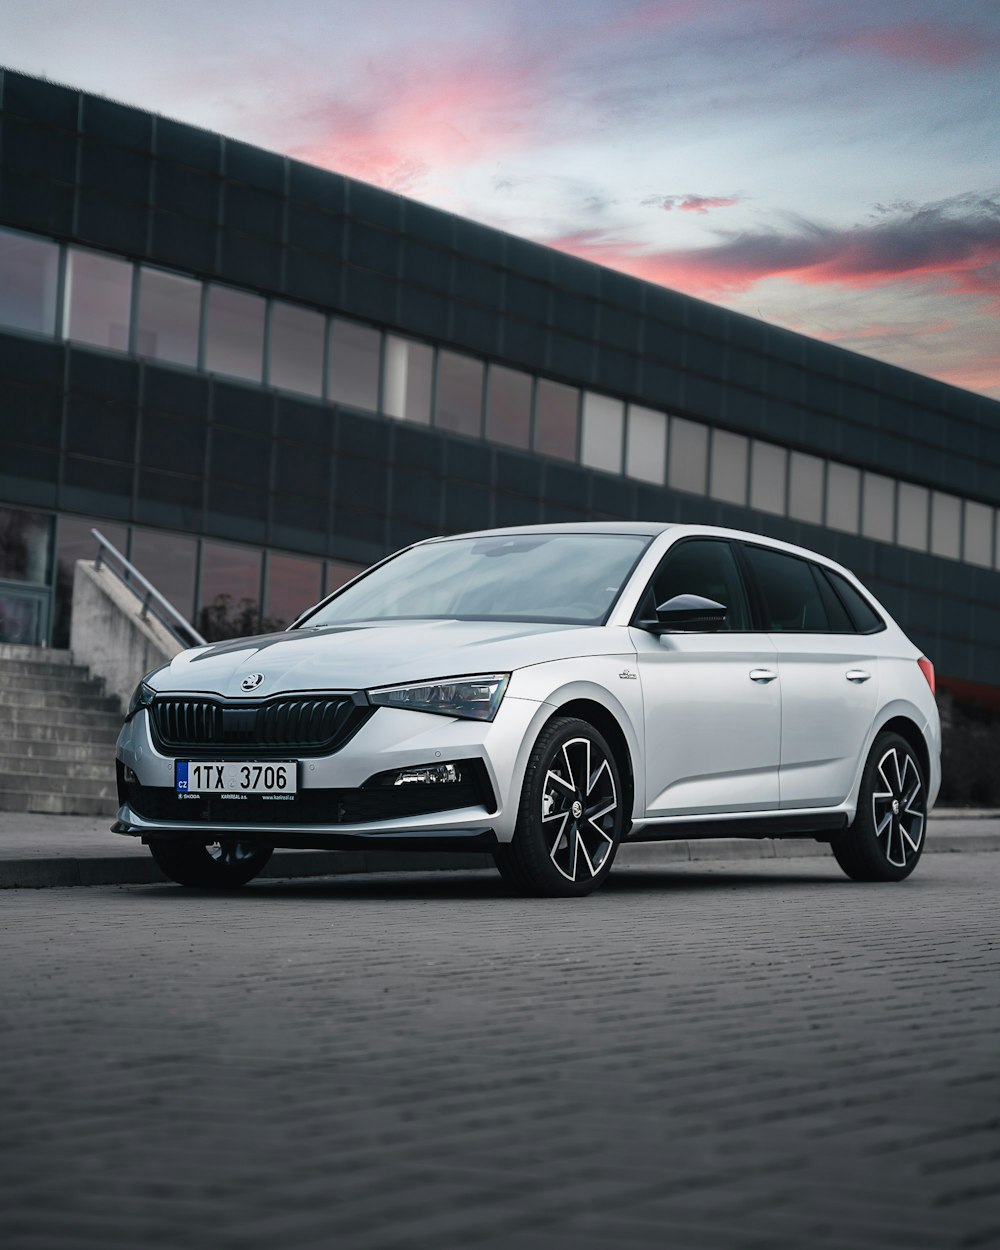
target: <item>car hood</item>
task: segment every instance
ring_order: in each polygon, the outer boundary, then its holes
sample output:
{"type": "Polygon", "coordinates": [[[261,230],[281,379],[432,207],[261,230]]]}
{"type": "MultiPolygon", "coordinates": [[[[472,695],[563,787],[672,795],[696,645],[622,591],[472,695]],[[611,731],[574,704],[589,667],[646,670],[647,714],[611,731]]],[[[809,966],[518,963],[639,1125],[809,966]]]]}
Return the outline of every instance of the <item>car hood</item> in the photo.
{"type": "Polygon", "coordinates": [[[448,620],[408,621],[296,630],[226,641],[182,652],[150,679],[156,691],[208,692],[228,697],[263,697],[288,691],[353,690],[467,674],[510,671],[525,666],[558,659],[610,654],[630,649],[626,632],[620,628],[448,620]],[[261,674],[263,679],[248,692],[241,685],[250,674],[261,674]]]}

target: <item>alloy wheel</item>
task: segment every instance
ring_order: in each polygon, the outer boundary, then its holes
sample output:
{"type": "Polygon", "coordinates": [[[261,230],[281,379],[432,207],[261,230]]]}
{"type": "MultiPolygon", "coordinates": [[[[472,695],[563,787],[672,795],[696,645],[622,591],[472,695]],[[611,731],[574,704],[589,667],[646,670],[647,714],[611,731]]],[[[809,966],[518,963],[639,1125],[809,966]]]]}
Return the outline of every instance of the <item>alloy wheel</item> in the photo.
{"type": "Polygon", "coordinates": [[[872,815],[875,834],[888,862],[895,867],[905,868],[909,858],[919,852],[924,832],[925,820],[922,779],[910,754],[894,746],[887,749],[877,763],[872,794],[872,815]]]}
{"type": "Polygon", "coordinates": [[[543,781],[541,801],[541,825],[546,848],[553,865],[567,881],[576,882],[596,876],[615,846],[615,831],[618,797],[615,779],[607,758],[594,741],[586,737],[575,737],[563,743],[549,765],[543,781]]]}

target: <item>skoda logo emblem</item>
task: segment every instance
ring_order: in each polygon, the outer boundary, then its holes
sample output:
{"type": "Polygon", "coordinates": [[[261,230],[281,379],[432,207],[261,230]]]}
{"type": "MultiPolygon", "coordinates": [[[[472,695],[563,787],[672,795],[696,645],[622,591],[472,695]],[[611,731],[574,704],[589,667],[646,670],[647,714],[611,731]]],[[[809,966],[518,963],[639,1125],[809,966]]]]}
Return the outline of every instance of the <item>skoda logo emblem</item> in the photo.
{"type": "Polygon", "coordinates": [[[241,689],[246,692],[254,691],[264,680],[264,675],[261,673],[251,673],[244,677],[241,682],[241,689]]]}

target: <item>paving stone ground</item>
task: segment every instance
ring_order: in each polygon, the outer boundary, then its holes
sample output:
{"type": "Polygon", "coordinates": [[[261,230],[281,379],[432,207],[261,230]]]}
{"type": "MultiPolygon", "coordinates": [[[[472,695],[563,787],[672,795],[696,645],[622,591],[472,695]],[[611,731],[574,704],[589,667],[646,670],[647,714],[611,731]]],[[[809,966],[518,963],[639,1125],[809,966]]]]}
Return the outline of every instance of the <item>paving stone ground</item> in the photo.
{"type": "Polygon", "coordinates": [[[397,1250],[813,1249],[983,1250],[1000,1246],[1000,855],[929,855],[903,886],[854,886],[829,859],[699,863],[622,870],[591,900],[530,902],[506,896],[494,874],[418,874],[260,882],[224,898],[161,885],[5,891],[0,904],[0,1221],[6,1250],[113,1250],[121,1246],[224,1250],[397,1250]]]}

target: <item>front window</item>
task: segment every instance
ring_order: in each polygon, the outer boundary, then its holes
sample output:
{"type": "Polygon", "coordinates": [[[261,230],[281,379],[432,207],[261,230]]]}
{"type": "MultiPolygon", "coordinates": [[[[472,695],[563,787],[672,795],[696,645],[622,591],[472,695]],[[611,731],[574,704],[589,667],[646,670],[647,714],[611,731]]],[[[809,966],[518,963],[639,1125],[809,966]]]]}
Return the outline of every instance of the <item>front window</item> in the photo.
{"type": "Polygon", "coordinates": [[[350,622],[413,619],[516,620],[588,625],[603,624],[622,587],[650,540],[650,535],[565,533],[545,534],[527,533],[441,541],[405,550],[341,593],[304,623],[311,628],[350,622]]]}

